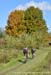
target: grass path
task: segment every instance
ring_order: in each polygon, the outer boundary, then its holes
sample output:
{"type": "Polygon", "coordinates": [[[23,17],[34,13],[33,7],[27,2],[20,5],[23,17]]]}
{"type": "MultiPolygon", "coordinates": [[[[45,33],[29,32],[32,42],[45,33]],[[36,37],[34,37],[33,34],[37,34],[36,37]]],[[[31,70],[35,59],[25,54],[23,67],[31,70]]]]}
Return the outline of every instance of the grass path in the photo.
{"type": "Polygon", "coordinates": [[[31,69],[32,68],[33,68],[39,65],[47,55],[48,54],[48,50],[47,52],[43,52],[43,53],[34,58],[34,60],[32,60],[29,62],[28,62],[17,69],[15,70],[18,72],[28,72],[29,71],[30,73],[31,69]]]}
{"type": "MultiPolygon", "coordinates": [[[[33,69],[37,67],[38,67],[48,54],[49,50],[38,50],[37,49],[35,58],[30,60],[30,58],[26,64],[20,63],[22,62],[17,62],[16,66],[15,66],[12,68],[5,70],[0,73],[0,75],[18,75],[17,73],[21,72],[19,73],[23,72],[21,73],[26,72],[30,72],[33,67],[33,69]]],[[[22,74],[18,74],[20,75],[22,74]]],[[[23,73],[23,75],[24,75],[24,74],[23,73]]]]}

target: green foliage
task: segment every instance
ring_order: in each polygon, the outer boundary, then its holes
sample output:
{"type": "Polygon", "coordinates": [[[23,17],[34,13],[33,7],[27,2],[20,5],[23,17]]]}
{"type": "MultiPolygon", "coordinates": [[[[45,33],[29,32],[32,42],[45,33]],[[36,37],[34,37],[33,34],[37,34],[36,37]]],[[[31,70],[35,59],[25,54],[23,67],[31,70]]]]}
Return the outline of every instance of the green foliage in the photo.
{"type": "Polygon", "coordinates": [[[6,33],[10,35],[17,36],[21,34],[28,33],[30,33],[34,32],[38,30],[39,31],[47,31],[47,27],[44,19],[43,20],[43,15],[41,10],[37,8],[31,7],[28,8],[28,9],[24,11],[20,10],[16,10],[12,12],[11,13],[8,18],[6,29],[6,33]]]}
{"type": "Polygon", "coordinates": [[[7,48],[7,49],[10,49],[11,48],[11,49],[18,49],[19,50],[23,49],[24,47],[28,47],[29,49],[31,47],[39,48],[39,47],[46,46],[47,42],[46,42],[46,39],[42,39],[43,37],[42,37],[42,34],[40,32],[36,32],[31,34],[31,35],[30,34],[24,34],[24,35],[21,35],[19,37],[12,37],[12,36],[7,35],[4,38],[0,39],[0,48],[7,48]],[[44,41],[45,41],[45,42],[44,41]],[[45,43],[46,43],[46,44],[45,43]]]}
{"type": "MultiPolygon", "coordinates": [[[[46,23],[43,17],[43,14],[42,11],[39,8],[29,7],[29,8],[27,8],[25,11],[22,11],[22,10],[15,10],[15,11],[11,12],[11,14],[9,15],[9,17],[8,17],[7,26],[6,26],[6,33],[12,36],[16,36],[17,37],[21,36],[21,35],[25,35],[25,37],[26,37],[26,35],[30,35],[31,36],[34,35],[33,38],[30,39],[32,39],[35,38],[35,34],[36,34],[36,42],[37,42],[37,45],[40,45],[39,42],[41,43],[42,42],[46,45],[46,43],[48,44],[48,31],[47,30],[49,29],[47,28],[46,23]]],[[[22,43],[19,43],[20,47],[22,43]]],[[[27,42],[28,42],[28,40],[26,38],[27,42]]],[[[31,42],[29,41],[29,43],[31,42]]],[[[25,41],[26,42],[25,40],[23,42],[25,41]]],[[[26,43],[25,44],[26,45],[26,43]]],[[[35,42],[35,41],[34,41],[35,42]]],[[[27,43],[28,44],[28,43],[27,43]]],[[[23,47],[23,46],[22,46],[23,47]]]]}

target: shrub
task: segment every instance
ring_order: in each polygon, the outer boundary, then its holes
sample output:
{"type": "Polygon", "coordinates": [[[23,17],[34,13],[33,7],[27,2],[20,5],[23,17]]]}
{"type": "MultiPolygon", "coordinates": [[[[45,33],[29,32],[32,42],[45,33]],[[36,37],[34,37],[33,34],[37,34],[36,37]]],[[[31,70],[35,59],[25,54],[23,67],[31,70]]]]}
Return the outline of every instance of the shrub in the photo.
{"type": "Polygon", "coordinates": [[[13,49],[7,50],[3,49],[1,50],[0,51],[0,63],[5,63],[9,62],[12,58],[16,58],[18,55],[18,51],[13,49]]]}

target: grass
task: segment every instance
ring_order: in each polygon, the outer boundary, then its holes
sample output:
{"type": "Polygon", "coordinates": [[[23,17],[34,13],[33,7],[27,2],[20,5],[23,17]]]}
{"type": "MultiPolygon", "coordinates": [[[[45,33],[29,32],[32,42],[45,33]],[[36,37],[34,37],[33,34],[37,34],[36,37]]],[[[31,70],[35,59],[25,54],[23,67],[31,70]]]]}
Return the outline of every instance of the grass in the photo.
{"type": "MultiPolygon", "coordinates": [[[[23,61],[24,60],[23,55],[20,54],[19,58],[17,59],[12,59],[11,62],[10,61],[7,65],[6,63],[3,70],[3,68],[2,66],[2,70],[0,70],[2,73],[0,74],[4,74],[5,72],[5,75],[18,75],[16,74],[20,72],[21,73],[22,71],[22,75],[24,75],[25,71],[27,73],[29,73],[29,74],[26,75],[30,75],[32,74],[30,73],[28,72],[32,72],[32,73],[35,72],[40,72],[38,71],[42,72],[43,71],[44,72],[46,70],[42,69],[42,67],[45,63],[46,64],[45,60],[48,55],[48,54],[50,50],[50,48],[42,48],[36,51],[36,55],[34,59],[33,60],[31,59],[32,60],[28,59],[28,62],[25,64],[21,63],[23,62],[18,62],[18,60],[22,60],[23,61]],[[40,71],[40,69],[41,69],[41,70],[40,71]]],[[[19,75],[21,75],[20,73],[19,75]]],[[[37,73],[37,75],[38,75],[38,74],[37,73]]],[[[40,75],[40,74],[39,73],[39,75],[40,75]]]]}
{"type": "Polygon", "coordinates": [[[51,73],[51,67],[50,69],[51,63],[51,49],[48,54],[45,58],[40,65],[39,67],[38,65],[38,67],[33,70],[35,71],[39,71],[37,72],[42,71],[47,71],[45,72],[50,71],[51,73]]]}
{"type": "Polygon", "coordinates": [[[12,58],[10,62],[6,63],[1,63],[0,66],[0,71],[2,71],[13,66],[13,67],[16,66],[17,62],[18,64],[18,59],[22,59],[22,54],[20,50],[18,57],[16,58],[12,58]]]}
{"type": "Polygon", "coordinates": [[[45,51],[44,52],[42,51],[42,53],[40,52],[41,53],[34,58],[35,59],[23,65],[23,66],[17,69],[18,72],[20,71],[20,72],[30,72],[31,71],[31,68],[33,68],[39,65],[38,64],[40,64],[42,60],[44,59],[47,53],[49,53],[47,52],[46,54],[45,51]],[[27,69],[26,69],[26,66],[27,66],[27,69]],[[42,56],[40,57],[40,56],[42,56]],[[41,57],[42,57],[42,58],[41,57]],[[41,59],[41,60],[40,60],[41,59]]]}

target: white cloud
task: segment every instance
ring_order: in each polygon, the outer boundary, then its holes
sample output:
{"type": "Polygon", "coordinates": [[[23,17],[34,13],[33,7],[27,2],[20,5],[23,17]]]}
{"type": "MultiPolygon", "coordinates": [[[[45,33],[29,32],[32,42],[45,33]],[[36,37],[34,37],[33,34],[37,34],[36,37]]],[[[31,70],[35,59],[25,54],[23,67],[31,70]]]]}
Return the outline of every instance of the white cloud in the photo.
{"type": "Polygon", "coordinates": [[[31,1],[23,5],[19,5],[15,8],[13,10],[9,11],[10,14],[11,11],[18,10],[24,10],[31,6],[34,6],[36,8],[37,7],[42,10],[50,10],[51,12],[51,5],[47,2],[45,1],[41,2],[37,2],[31,1]]]}
{"type": "Polygon", "coordinates": [[[42,1],[44,2],[39,2],[29,1],[31,2],[24,4],[26,5],[20,5],[15,8],[15,9],[20,10],[24,10],[31,6],[34,6],[36,8],[37,7],[41,9],[42,10],[51,10],[51,6],[48,2],[42,1]]]}

